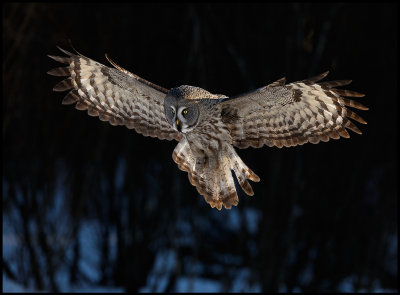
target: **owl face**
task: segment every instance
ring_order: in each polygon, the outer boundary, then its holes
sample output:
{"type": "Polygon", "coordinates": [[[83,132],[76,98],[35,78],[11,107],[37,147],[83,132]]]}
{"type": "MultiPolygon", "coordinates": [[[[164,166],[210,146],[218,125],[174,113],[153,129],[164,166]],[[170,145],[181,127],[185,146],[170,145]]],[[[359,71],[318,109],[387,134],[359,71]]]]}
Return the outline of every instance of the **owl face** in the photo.
{"type": "Polygon", "coordinates": [[[164,111],[167,119],[173,128],[179,132],[185,133],[191,131],[196,125],[198,120],[199,114],[199,109],[197,103],[186,99],[167,95],[164,104],[164,111]]]}

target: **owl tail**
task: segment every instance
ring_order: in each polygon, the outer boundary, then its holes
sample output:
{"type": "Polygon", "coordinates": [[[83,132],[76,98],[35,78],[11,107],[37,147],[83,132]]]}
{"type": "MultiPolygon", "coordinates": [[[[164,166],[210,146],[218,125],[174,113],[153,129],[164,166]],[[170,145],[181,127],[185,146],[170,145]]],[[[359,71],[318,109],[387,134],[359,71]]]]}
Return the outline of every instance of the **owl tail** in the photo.
{"type": "Polygon", "coordinates": [[[231,168],[234,172],[240,185],[243,190],[247,195],[251,196],[255,195],[250,184],[247,179],[251,180],[255,182],[259,182],[260,178],[249,168],[247,166],[237,154],[233,147],[231,145],[230,148],[230,166],[231,168]]]}
{"type": "Polygon", "coordinates": [[[240,185],[247,195],[253,195],[254,193],[247,179],[254,181],[259,181],[259,177],[251,170],[247,167],[236,153],[233,147],[227,145],[224,154],[217,158],[214,154],[195,158],[186,139],[182,139],[173,152],[173,159],[181,170],[187,172],[191,184],[195,186],[199,194],[203,195],[206,201],[212,208],[216,207],[220,211],[223,205],[227,209],[237,205],[239,201],[231,170],[233,170],[237,178],[240,185]]]}

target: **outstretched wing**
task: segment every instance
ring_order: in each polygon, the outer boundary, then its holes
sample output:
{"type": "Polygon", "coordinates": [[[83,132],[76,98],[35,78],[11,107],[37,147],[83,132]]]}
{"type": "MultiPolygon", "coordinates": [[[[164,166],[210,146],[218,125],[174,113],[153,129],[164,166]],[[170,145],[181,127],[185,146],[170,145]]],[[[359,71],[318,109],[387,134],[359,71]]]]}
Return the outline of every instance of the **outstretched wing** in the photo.
{"type": "Polygon", "coordinates": [[[235,146],[242,148],[246,148],[250,146],[258,148],[264,145],[281,147],[301,145],[308,142],[316,144],[322,141],[327,141],[331,138],[336,139],[343,137],[349,138],[347,128],[361,135],[361,132],[350,119],[366,124],[362,118],[346,107],[351,107],[362,110],[368,110],[368,108],[357,102],[343,97],[361,97],[365,95],[353,91],[337,89],[333,87],[348,85],[352,80],[345,80],[316,83],[327,75],[328,71],[313,78],[285,85],[285,79],[283,78],[269,85],[244,94],[222,100],[222,119],[229,129],[235,146]]]}
{"type": "Polygon", "coordinates": [[[59,62],[66,64],[68,66],[53,69],[47,73],[56,76],[67,76],[68,78],[57,84],[53,89],[55,91],[63,91],[70,90],[63,100],[62,104],[72,104],[76,103],[75,107],[79,110],[88,110],[88,114],[92,116],[99,116],[100,120],[107,121],[113,125],[124,125],[130,129],[134,128],[137,132],[146,136],[157,137],[160,139],[174,140],[181,140],[181,135],[172,128],[165,118],[164,109],[164,100],[167,90],[143,79],[125,70],[117,65],[108,58],[115,68],[111,68],[103,65],[80,54],[73,54],[60,48],[68,57],[53,56],[49,55],[49,57],[59,62]]]}

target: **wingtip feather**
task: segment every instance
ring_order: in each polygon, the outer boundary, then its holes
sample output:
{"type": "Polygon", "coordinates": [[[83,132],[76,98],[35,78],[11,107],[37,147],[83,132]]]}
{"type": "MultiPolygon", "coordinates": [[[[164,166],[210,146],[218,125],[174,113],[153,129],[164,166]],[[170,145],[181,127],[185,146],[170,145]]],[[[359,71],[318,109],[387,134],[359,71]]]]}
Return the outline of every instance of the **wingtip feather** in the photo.
{"type": "Polygon", "coordinates": [[[64,49],[57,45],[56,46],[60,51],[69,56],[73,56],[74,54],[64,49]]]}

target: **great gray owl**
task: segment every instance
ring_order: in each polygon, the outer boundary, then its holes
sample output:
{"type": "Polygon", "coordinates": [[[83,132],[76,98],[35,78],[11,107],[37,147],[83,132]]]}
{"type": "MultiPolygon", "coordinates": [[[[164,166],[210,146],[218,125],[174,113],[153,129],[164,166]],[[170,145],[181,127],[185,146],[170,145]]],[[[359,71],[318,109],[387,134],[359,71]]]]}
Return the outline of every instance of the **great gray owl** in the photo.
{"type": "Polygon", "coordinates": [[[334,87],[348,85],[352,80],[345,80],[317,83],[329,73],[323,73],[315,77],[285,85],[285,77],[273,83],[249,92],[231,97],[212,94],[202,88],[184,85],[168,90],[143,79],[119,66],[106,56],[114,68],[107,67],[78,53],[74,54],[58,48],[68,56],[64,57],[48,55],[50,58],[67,65],[47,72],[52,75],[69,77],[56,85],[53,90],[60,91],[70,90],[63,100],[62,104],[74,104],[78,110],[88,110],[88,115],[97,116],[103,121],[108,121],[113,125],[124,125],[146,136],[179,141],[171,156],[180,169],[187,172],[190,182],[212,207],[221,210],[222,206],[229,209],[239,203],[232,173],[233,171],[241,187],[248,196],[254,194],[248,180],[257,182],[261,179],[241,160],[234,148],[260,147],[264,145],[282,147],[301,145],[308,142],[315,143],[349,136],[346,128],[361,135],[361,131],[348,119],[353,119],[361,123],[367,124],[362,118],[346,107],[351,107],[363,110],[369,109],[359,103],[343,97],[361,97],[365,95],[353,91],[337,89],[334,87]]]}

